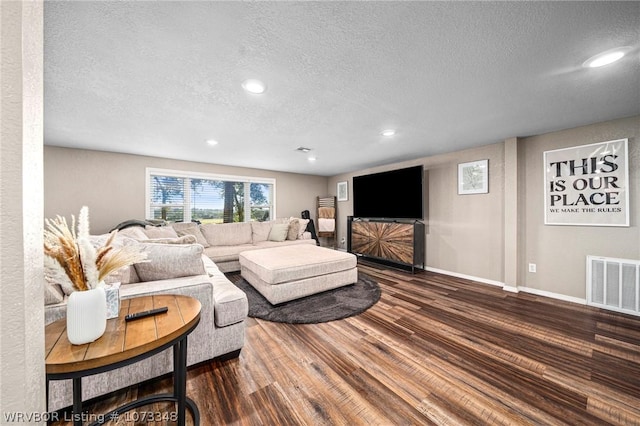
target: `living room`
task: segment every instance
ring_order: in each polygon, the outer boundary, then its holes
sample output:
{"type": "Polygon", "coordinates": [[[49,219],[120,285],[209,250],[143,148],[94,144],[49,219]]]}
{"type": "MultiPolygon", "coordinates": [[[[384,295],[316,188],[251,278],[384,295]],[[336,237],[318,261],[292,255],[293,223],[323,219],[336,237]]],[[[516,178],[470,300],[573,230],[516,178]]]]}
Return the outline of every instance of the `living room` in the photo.
{"type": "MultiPolygon", "coordinates": [[[[586,256],[640,260],[640,232],[637,222],[640,205],[638,174],[640,124],[637,69],[638,34],[625,27],[635,50],[621,63],[605,67],[601,71],[609,72],[619,65],[626,71],[620,84],[628,92],[615,91],[616,96],[629,100],[627,108],[600,115],[603,119],[591,120],[569,111],[575,125],[551,128],[537,132],[505,129],[503,137],[481,144],[472,139],[466,147],[397,158],[390,150],[369,165],[354,160],[354,166],[335,172],[314,172],[315,167],[328,159],[331,151],[340,152],[340,144],[319,155],[314,165],[294,148],[306,145],[298,140],[288,141],[288,163],[298,162],[293,170],[216,162],[225,152],[201,160],[178,158],[173,147],[156,146],[151,152],[133,153],[121,147],[110,152],[100,148],[74,147],[50,141],[33,145],[22,141],[34,128],[27,126],[18,143],[2,147],[3,265],[25,264],[23,272],[3,270],[2,325],[2,400],[6,401],[15,388],[5,384],[28,383],[27,390],[19,398],[28,410],[42,411],[44,387],[42,369],[22,373],[11,359],[28,359],[27,364],[36,365],[34,359],[43,354],[39,344],[24,340],[41,340],[42,331],[29,320],[8,317],[41,317],[43,307],[35,305],[38,278],[29,279],[28,263],[22,254],[18,260],[7,252],[13,247],[29,246],[33,234],[41,234],[42,227],[9,230],[9,223],[20,217],[25,224],[60,215],[69,217],[85,205],[90,206],[92,232],[104,233],[126,219],[145,219],[147,209],[145,171],[149,168],[232,176],[247,176],[275,179],[277,188],[275,200],[277,217],[299,216],[301,211],[310,210],[315,217],[316,196],[337,195],[337,184],[347,182],[347,200],[338,202],[336,243],[343,250],[342,240],[347,238],[347,217],[353,215],[353,177],[418,165],[425,169],[424,204],[426,267],[428,272],[489,285],[508,294],[521,294],[544,297],[581,306],[587,302],[586,256]],[[628,140],[628,226],[560,226],[545,222],[546,185],[544,159],[548,152],[604,142],[628,140]],[[488,159],[488,191],[482,194],[462,195],[458,193],[458,165],[488,159]],[[18,291],[22,294],[18,308],[7,296],[18,291]],[[9,349],[9,341],[16,338],[24,343],[9,349]],[[22,175],[30,175],[43,183],[31,182],[22,175]],[[14,188],[6,188],[6,182],[21,183],[14,188]],[[22,192],[43,197],[22,197],[22,192]],[[21,284],[7,284],[17,279],[21,284]]],[[[637,20],[639,6],[611,4],[611,13],[616,16],[626,14],[637,20]]],[[[573,69],[579,86],[597,85],[603,77],[587,78],[573,69]]],[[[592,103],[603,103],[610,111],[616,108],[615,102],[588,96],[592,103]]],[[[392,270],[380,280],[412,279],[392,270]]],[[[3,403],[2,411],[16,410],[17,404],[3,403]]],[[[527,105],[527,115],[535,122],[537,112],[527,105]]],[[[55,116],[44,115],[44,130],[55,116]]],[[[218,147],[199,147],[202,151],[224,147],[224,137],[218,147]]],[[[273,326],[264,326],[276,335],[284,334],[273,326]]],[[[3,26],[10,13],[3,4],[3,26]]],[[[264,96],[275,96],[272,82],[264,96]]],[[[33,97],[25,90],[25,109],[33,97]]],[[[235,380],[222,370],[220,380],[235,380]]],[[[25,18],[21,31],[28,31],[30,21],[25,18]]],[[[499,127],[502,119],[495,117],[492,125],[499,127]]],[[[257,347],[267,343],[254,341],[251,345],[257,347]]],[[[606,16],[606,7],[597,10],[606,16]]]]}

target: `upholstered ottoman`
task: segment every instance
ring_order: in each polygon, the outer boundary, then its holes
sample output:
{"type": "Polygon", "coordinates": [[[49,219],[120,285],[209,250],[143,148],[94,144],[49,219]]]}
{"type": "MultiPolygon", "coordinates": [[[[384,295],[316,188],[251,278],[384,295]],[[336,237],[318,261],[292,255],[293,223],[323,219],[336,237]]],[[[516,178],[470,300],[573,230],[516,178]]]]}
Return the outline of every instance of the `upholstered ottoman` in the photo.
{"type": "Polygon", "coordinates": [[[242,277],[248,282],[272,304],[278,304],[357,282],[357,257],[348,253],[311,245],[304,244],[240,252],[239,259],[242,277]]]}

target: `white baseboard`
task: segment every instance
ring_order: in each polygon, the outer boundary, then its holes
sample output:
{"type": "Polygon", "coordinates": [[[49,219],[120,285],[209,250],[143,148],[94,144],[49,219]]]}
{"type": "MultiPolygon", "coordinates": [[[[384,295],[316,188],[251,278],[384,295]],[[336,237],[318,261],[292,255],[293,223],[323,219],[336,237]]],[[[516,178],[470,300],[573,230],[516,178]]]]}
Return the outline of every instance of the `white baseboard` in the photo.
{"type": "Polygon", "coordinates": [[[503,287],[506,285],[503,283],[498,281],[481,278],[459,273],[439,269],[430,267],[426,267],[425,270],[432,272],[439,273],[456,277],[470,280],[484,283],[497,286],[503,287]]]}
{"type": "Polygon", "coordinates": [[[503,290],[508,292],[517,293],[521,291],[523,292],[551,298],[578,304],[586,305],[586,299],[579,298],[556,293],[546,291],[532,288],[516,286],[516,287],[507,285],[501,282],[468,275],[430,267],[426,267],[425,270],[432,272],[443,274],[478,282],[502,287],[503,290]]]}
{"type": "Polygon", "coordinates": [[[524,287],[519,287],[520,290],[524,292],[537,295],[551,298],[569,302],[585,305],[587,304],[586,299],[579,298],[565,295],[546,291],[532,288],[524,287]]]}

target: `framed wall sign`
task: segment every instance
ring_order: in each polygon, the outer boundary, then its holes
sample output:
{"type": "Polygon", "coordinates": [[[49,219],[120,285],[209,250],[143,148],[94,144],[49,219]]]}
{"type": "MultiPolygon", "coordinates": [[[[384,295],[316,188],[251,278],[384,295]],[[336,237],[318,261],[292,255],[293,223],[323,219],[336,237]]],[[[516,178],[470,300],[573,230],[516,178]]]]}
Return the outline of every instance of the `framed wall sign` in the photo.
{"type": "Polygon", "coordinates": [[[481,160],[458,164],[458,195],[473,194],[488,193],[488,181],[489,175],[488,160],[481,160]]]}
{"type": "Polygon", "coordinates": [[[343,181],[345,182],[338,182],[337,185],[337,200],[340,201],[348,201],[348,185],[347,181],[343,181]]]}
{"type": "Polygon", "coordinates": [[[543,152],[544,178],[544,220],[546,225],[616,226],[629,226],[628,142],[628,138],[543,152]]]}

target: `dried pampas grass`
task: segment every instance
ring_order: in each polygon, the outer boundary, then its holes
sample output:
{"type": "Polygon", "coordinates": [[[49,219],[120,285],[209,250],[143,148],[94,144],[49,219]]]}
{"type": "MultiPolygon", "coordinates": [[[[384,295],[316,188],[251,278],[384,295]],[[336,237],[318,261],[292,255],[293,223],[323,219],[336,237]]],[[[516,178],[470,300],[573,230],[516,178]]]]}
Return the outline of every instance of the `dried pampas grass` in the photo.
{"type": "Polygon", "coordinates": [[[75,218],[73,215],[70,228],[65,218],[58,215],[54,220],[45,219],[46,228],[44,234],[45,272],[50,280],[61,284],[66,293],[76,290],[82,291],[96,288],[105,277],[123,267],[145,261],[147,256],[140,248],[134,245],[116,248],[112,246],[118,230],[112,232],[103,246],[97,248],[92,245],[89,238],[89,222],[88,207],[84,206],[80,212],[76,234],[75,218]]]}
{"type": "MultiPolygon", "coordinates": [[[[146,253],[140,251],[140,248],[136,245],[128,245],[111,251],[112,247],[106,247],[108,250],[105,255],[100,260],[97,265],[99,276],[98,280],[101,281],[109,274],[125,266],[146,261],[147,258],[146,253]]],[[[117,229],[113,234],[117,233],[117,229]]]]}

